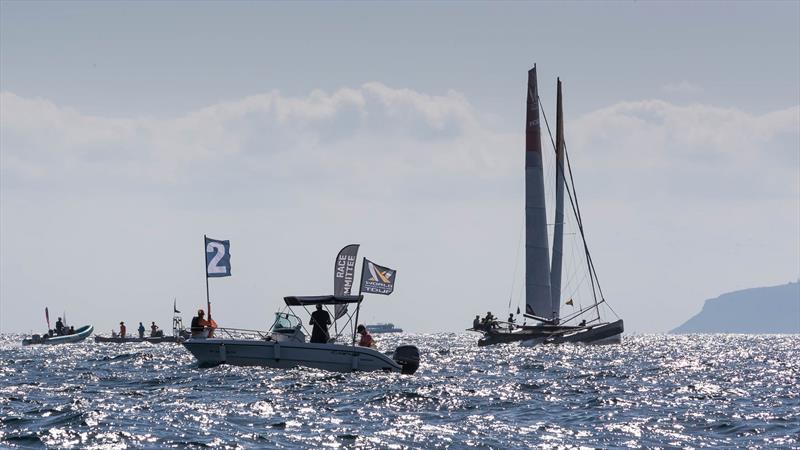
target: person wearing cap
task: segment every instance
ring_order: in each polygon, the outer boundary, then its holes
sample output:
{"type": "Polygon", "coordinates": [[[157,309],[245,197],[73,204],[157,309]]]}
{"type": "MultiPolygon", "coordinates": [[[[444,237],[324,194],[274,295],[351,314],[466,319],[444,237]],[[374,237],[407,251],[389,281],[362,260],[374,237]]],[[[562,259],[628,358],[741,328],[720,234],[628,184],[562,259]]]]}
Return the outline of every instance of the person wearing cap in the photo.
{"type": "Polygon", "coordinates": [[[375,342],[371,335],[363,324],[362,325],[358,325],[357,329],[357,333],[361,334],[360,340],[358,345],[364,347],[375,347],[375,342]]]}
{"type": "Polygon", "coordinates": [[[123,339],[126,337],[126,327],[124,323],[125,322],[120,322],[120,327],[119,336],[122,340],[123,339]]]}

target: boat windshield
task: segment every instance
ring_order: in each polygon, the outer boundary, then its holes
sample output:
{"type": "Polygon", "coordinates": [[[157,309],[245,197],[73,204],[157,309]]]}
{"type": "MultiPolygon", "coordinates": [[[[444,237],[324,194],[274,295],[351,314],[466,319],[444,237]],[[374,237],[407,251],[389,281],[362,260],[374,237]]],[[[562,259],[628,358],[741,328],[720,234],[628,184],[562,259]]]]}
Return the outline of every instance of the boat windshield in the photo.
{"type": "Polygon", "coordinates": [[[276,330],[287,329],[293,329],[301,323],[298,317],[288,313],[275,313],[275,320],[271,328],[274,332],[276,330]]]}

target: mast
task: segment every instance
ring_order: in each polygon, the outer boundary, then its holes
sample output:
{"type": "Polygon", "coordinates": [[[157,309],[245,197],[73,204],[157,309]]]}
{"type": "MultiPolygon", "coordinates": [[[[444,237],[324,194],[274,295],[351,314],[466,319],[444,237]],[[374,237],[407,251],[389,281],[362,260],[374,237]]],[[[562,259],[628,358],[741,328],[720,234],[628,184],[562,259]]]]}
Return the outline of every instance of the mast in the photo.
{"type": "Polygon", "coordinates": [[[525,223],[526,249],[526,314],[551,318],[552,310],[550,283],[550,268],[543,172],[541,138],[539,118],[539,103],[536,72],[536,65],[528,73],[527,109],[526,120],[525,186],[525,203],[526,219],[525,223]]]}
{"type": "MultiPolygon", "coordinates": [[[[211,322],[211,311],[210,300],[208,274],[208,264],[207,257],[204,253],[204,268],[206,285],[207,301],[208,321],[211,322]]],[[[208,239],[206,235],[204,235],[204,252],[206,252],[209,250],[207,249],[208,243],[208,239]]]]}
{"type": "Polygon", "coordinates": [[[550,280],[552,308],[553,319],[560,316],[562,262],[563,246],[564,211],[564,190],[565,184],[564,169],[564,131],[561,81],[557,79],[556,153],[556,179],[555,202],[555,216],[552,261],[550,280]]]}

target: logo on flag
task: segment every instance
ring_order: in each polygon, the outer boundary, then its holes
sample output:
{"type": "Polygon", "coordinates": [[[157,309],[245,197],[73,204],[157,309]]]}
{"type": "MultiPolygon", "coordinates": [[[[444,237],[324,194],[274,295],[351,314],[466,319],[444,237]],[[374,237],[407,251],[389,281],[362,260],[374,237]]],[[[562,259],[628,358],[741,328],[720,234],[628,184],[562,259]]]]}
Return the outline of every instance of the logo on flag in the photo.
{"type": "Polygon", "coordinates": [[[231,276],[230,253],[230,244],[229,240],[217,240],[205,237],[206,255],[206,267],[207,277],[224,277],[231,276]]]}
{"type": "Polygon", "coordinates": [[[393,292],[396,275],[396,271],[373,263],[365,258],[362,269],[361,292],[388,295],[393,292]]]}
{"type": "Polygon", "coordinates": [[[567,305],[568,305],[572,306],[573,304],[573,299],[571,298],[564,303],[567,305]]]}

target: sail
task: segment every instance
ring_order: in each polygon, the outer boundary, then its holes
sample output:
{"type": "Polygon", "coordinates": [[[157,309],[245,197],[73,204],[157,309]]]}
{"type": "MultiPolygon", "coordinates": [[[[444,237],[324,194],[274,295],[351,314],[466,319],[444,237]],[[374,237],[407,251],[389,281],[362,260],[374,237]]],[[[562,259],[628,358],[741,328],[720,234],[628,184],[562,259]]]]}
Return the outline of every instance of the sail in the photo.
{"type": "Polygon", "coordinates": [[[536,71],[536,66],[529,71],[528,82],[526,126],[525,181],[525,193],[526,277],[526,313],[547,318],[552,317],[552,310],[550,286],[550,267],[548,243],[541,142],[539,116],[539,104],[536,71]]]}
{"type": "Polygon", "coordinates": [[[559,78],[557,82],[556,143],[556,165],[555,216],[551,272],[550,277],[552,309],[552,317],[557,319],[560,315],[561,287],[564,218],[564,189],[565,185],[564,170],[564,132],[562,98],[562,86],[559,78]]]}

